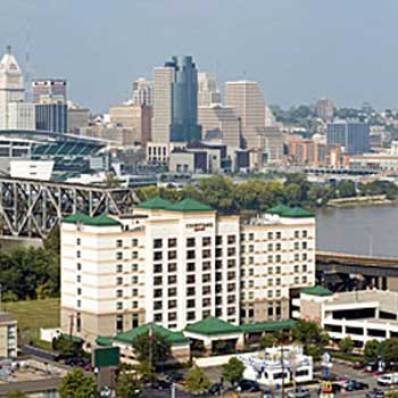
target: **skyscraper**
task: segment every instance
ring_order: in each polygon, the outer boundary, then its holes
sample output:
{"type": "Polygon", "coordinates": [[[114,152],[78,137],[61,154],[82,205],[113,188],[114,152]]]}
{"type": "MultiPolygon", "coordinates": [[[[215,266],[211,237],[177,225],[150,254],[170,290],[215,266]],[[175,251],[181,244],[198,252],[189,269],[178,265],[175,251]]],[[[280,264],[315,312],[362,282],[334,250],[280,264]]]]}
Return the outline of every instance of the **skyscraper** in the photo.
{"type": "Polygon", "coordinates": [[[32,85],[33,103],[39,103],[50,98],[55,100],[58,102],[62,102],[66,103],[67,99],[67,84],[66,80],[62,79],[34,79],[32,85]]]}
{"type": "Polygon", "coordinates": [[[155,68],[154,105],[153,142],[189,142],[201,139],[201,129],[197,122],[197,104],[198,82],[197,69],[190,56],[172,57],[172,61],[166,62],[165,67],[155,68]]]}
{"type": "Polygon", "coordinates": [[[338,144],[342,146],[347,154],[360,154],[369,151],[369,125],[370,124],[358,121],[352,121],[340,120],[332,123],[328,123],[327,128],[327,144],[338,144]]]}
{"type": "Polygon", "coordinates": [[[207,72],[198,72],[198,106],[210,106],[214,104],[221,104],[221,94],[217,87],[216,78],[214,74],[207,72]]]}
{"type": "Polygon", "coordinates": [[[23,102],[25,95],[23,76],[22,71],[11,51],[11,47],[8,45],[7,50],[0,63],[0,129],[9,129],[9,104],[15,102],[23,102]]]}
{"type": "Polygon", "coordinates": [[[233,108],[235,112],[241,119],[241,126],[242,136],[244,143],[247,148],[258,148],[261,144],[260,135],[264,133],[265,123],[265,101],[258,83],[253,81],[231,81],[225,83],[225,104],[233,108]]]}
{"type": "Polygon", "coordinates": [[[153,81],[148,80],[144,78],[139,78],[138,80],[134,81],[133,86],[133,93],[132,98],[133,104],[141,106],[143,105],[148,106],[152,106],[153,98],[153,81]]]}

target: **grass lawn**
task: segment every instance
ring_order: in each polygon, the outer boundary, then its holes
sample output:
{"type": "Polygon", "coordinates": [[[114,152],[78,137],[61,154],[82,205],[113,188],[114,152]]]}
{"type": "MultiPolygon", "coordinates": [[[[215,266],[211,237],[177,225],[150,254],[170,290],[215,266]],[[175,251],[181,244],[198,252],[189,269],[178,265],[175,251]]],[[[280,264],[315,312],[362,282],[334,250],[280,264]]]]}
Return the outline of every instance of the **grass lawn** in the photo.
{"type": "Polygon", "coordinates": [[[2,310],[10,313],[17,319],[18,323],[19,335],[23,342],[27,342],[31,339],[37,340],[40,334],[40,328],[48,328],[60,326],[60,300],[57,298],[49,298],[51,299],[24,301],[4,303],[1,304],[2,310]]]}

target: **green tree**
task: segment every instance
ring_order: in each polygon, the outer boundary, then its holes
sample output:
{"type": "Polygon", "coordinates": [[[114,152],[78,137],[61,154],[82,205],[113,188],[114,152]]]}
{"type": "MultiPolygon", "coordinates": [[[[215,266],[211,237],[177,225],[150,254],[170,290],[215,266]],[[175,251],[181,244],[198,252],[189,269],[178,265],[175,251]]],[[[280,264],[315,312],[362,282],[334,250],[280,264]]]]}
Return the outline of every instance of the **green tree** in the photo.
{"type": "Polygon", "coordinates": [[[398,357],[398,339],[396,338],[392,338],[384,340],[380,344],[380,355],[384,360],[386,363],[387,367],[391,367],[391,364],[396,362],[398,357]]]}
{"type": "Polygon", "coordinates": [[[242,380],[245,367],[243,363],[238,358],[234,357],[232,357],[227,363],[223,365],[223,377],[228,381],[234,386],[242,380]]]}
{"type": "Polygon", "coordinates": [[[319,325],[314,322],[299,320],[296,324],[293,330],[293,338],[300,343],[303,344],[304,350],[307,354],[313,356],[315,360],[319,360],[323,352],[325,347],[329,341],[329,336],[323,332],[319,325]]]}
{"type": "Polygon", "coordinates": [[[132,345],[137,358],[141,362],[148,362],[154,370],[157,366],[157,365],[162,362],[166,361],[170,356],[170,344],[167,339],[163,336],[155,332],[149,332],[141,334],[135,338],[132,345]]]}
{"type": "Polygon", "coordinates": [[[356,196],[356,190],[355,183],[351,180],[343,180],[338,183],[337,188],[338,193],[339,197],[343,198],[352,197],[356,196]]]}
{"type": "Polygon", "coordinates": [[[338,345],[341,352],[346,353],[351,353],[354,347],[353,339],[352,341],[351,337],[347,336],[339,341],[338,345]]]}
{"type": "Polygon", "coordinates": [[[266,334],[262,336],[260,340],[260,347],[263,349],[269,348],[274,346],[276,342],[275,338],[273,335],[269,334],[266,334]]]}
{"type": "Polygon", "coordinates": [[[195,394],[200,393],[207,391],[211,384],[210,380],[205,373],[202,368],[196,367],[191,368],[187,374],[186,379],[186,387],[187,391],[195,394]]]}
{"type": "Polygon", "coordinates": [[[132,397],[142,388],[142,384],[139,378],[135,375],[124,370],[119,373],[117,380],[116,387],[116,396],[119,398],[128,398],[132,397]]]}
{"type": "Polygon", "coordinates": [[[364,354],[368,360],[372,360],[376,359],[379,355],[381,347],[380,342],[377,340],[368,340],[365,345],[364,350],[364,354]]]}
{"type": "Polygon", "coordinates": [[[66,376],[62,379],[59,391],[60,398],[96,398],[97,393],[97,389],[96,384],[93,377],[84,373],[82,369],[76,368],[68,372],[66,376]]]}
{"type": "Polygon", "coordinates": [[[154,368],[150,363],[149,361],[141,361],[135,366],[135,370],[140,374],[142,379],[146,382],[151,382],[156,380],[156,373],[154,368]]]}
{"type": "Polygon", "coordinates": [[[7,394],[7,398],[28,398],[28,396],[24,393],[20,391],[12,391],[7,394]]]}

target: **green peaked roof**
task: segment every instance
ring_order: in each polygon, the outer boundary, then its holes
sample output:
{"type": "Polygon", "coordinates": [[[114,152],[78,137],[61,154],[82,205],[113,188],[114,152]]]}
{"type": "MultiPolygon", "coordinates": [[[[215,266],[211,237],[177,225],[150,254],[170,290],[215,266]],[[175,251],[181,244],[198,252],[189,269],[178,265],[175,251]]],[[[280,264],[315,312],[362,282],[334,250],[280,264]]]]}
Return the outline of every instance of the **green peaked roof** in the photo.
{"type": "Polygon", "coordinates": [[[186,327],[186,331],[203,335],[211,335],[241,333],[240,327],[224,321],[218,318],[212,317],[208,317],[204,319],[195,323],[191,324],[186,327]]]}
{"type": "Polygon", "coordinates": [[[190,342],[183,334],[182,332],[177,332],[171,331],[167,329],[160,325],[154,324],[149,323],[130,330],[126,332],[118,334],[114,339],[116,341],[128,344],[132,344],[135,338],[137,338],[139,335],[149,333],[150,329],[154,333],[162,336],[171,344],[182,344],[190,342]]]}
{"type": "Polygon", "coordinates": [[[290,207],[283,205],[279,205],[267,210],[267,213],[272,214],[278,215],[282,217],[293,218],[305,218],[314,217],[314,213],[308,211],[304,209],[297,207],[290,207]]]}
{"type": "Polygon", "coordinates": [[[173,205],[172,204],[171,202],[158,196],[156,196],[138,204],[137,206],[138,208],[149,209],[165,209],[173,205]]]}
{"type": "Polygon", "coordinates": [[[266,331],[271,331],[291,329],[296,325],[296,321],[292,320],[284,320],[280,321],[268,322],[264,322],[249,324],[242,324],[239,328],[245,333],[252,333],[266,331]]]}
{"type": "Polygon", "coordinates": [[[318,286],[308,287],[301,290],[302,293],[317,296],[328,296],[333,295],[333,292],[326,288],[316,285],[318,286]]]}
{"type": "Polygon", "coordinates": [[[174,211],[190,212],[213,211],[213,208],[192,198],[187,198],[174,204],[168,207],[167,210],[174,211]]]}
{"type": "Polygon", "coordinates": [[[79,223],[86,225],[97,226],[117,226],[122,225],[118,221],[104,214],[94,217],[89,216],[85,214],[77,213],[76,214],[70,215],[64,218],[63,222],[76,224],[79,223]]]}

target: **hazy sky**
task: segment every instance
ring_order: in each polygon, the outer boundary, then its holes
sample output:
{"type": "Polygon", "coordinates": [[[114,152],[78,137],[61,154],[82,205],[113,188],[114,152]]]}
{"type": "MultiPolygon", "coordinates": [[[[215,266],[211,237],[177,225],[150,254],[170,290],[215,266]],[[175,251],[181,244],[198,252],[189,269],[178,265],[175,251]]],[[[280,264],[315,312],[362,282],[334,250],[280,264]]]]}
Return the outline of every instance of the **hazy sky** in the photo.
{"type": "Polygon", "coordinates": [[[267,101],[285,106],[301,103],[308,103],[319,97],[328,96],[341,105],[360,105],[367,100],[378,108],[398,107],[398,0],[0,0],[0,47],[11,44],[23,67],[27,48],[30,52],[32,76],[37,77],[66,77],[69,83],[69,98],[96,111],[105,111],[110,104],[118,103],[128,98],[133,80],[141,76],[151,77],[153,66],[160,65],[173,54],[193,54],[199,68],[216,72],[220,85],[227,80],[245,78],[260,81],[267,101]]]}

